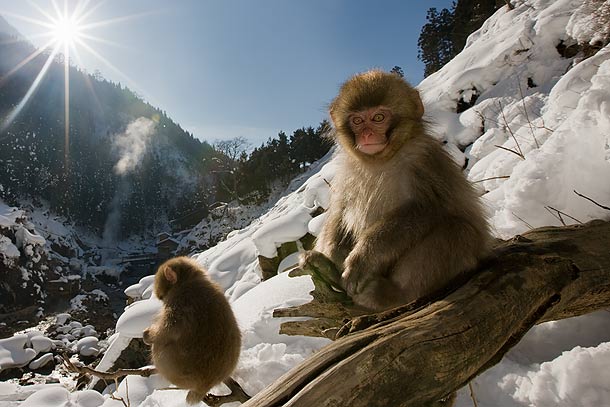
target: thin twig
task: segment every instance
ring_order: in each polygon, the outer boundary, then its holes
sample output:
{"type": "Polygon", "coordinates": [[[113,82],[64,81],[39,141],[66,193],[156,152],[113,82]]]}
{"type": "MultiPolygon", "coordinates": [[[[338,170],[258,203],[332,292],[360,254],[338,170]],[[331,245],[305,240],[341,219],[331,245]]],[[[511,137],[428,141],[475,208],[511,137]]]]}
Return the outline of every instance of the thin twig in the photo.
{"type": "MultiPolygon", "coordinates": [[[[123,398],[114,394],[114,392],[110,394],[110,398],[113,400],[120,401],[125,407],[129,407],[128,405],[123,398]]],[[[118,382],[118,378],[116,378],[114,379],[115,385],[115,391],[118,390],[119,385],[118,382]]]]}
{"type": "Polygon", "coordinates": [[[566,224],[562,217],[558,212],[556,213],[553,212],[550,207],[546,206],[544,206],[545,210],[546,210],[554,217],[560,221],[563,226],[566,226],[566,224]]]}
{"type": "Polygon", "coordinates": [[[562,223],[565,227],[566,225],[561,216],[562,215],[563,215],[581,224],[584,223],[579,220],[567,214],[566,213],[555,208],[550,206],[546,206],[544,207],[548,210],[551,210],[557,212],[558,216],[558,218],[562,223]]]}
{"type": "Polygon", "coordinates": [[[511,177],[509,176],[495,176],[497,177],[493,177],[485,178],[480,180],[474,181],[471,182],[473,183],[478,183],[490,180],[501,179],[507,179],[511,177]]]}
{"type": "Polygon", "coordinates": [[[524,95],[521,87],[520,78],[521,77],[517,76],[517,79],[519,91],[521,99],[523,106],[525,116],[527,121],[529,125],[529,127],[532,137],[534,140],[537,148],[541,148],[536,138],[531,121],[528,114],[527,109],[524,98],[524,95]]]}
{"type": "Polygon", "coordinates": [[[510,152],[520,157],[520,158],[525,160],[525,158],[522,154],[522,153],[516,151],[509,148],[498,145],[493,145],[496,147],[510,152]]]}
{"type": "Polygon", "coordinates": [[[514,216],[519,220],[525,224],[529,229],[534,229],[534,227],[523,219],[517,215],[513,212],[511,212],[513,216],[514,216]]]}
{"type": "Polygon", "coordinates": [[[575,190],[572,191],[579,196],[588,200],[598,206],[604,209],[609,210],[610,210],[610,207],[606,206],[600,204],[594,200],[582,194],[581,194],[575,190]]]}
{"type": "Polygon", "coordinates": [[[469,382],[468,387],[469,385],[471,399],[472,399],[474,407],[478,407],[478,404],[475,397],[474,390],[472,384],[472,382],[469,382]]]}
{"type": "MultiPolygon", "coordinates": [[[[515,135],[509,125],[505,115],[504,113],[504,109],[501,103],[502,102],[498,100],[498,105],[500,108],[500,112],[504,121],[505,127],[506,125],[507,130],[512,137],[516,144],[516,146],[518,150],[521,157],[521,158],[525,159],[524,155],[516,138],[515,135]]],[[[509,151],[513,151],[508,149],[507,149],[509,151]]]]}
{"type": "Polygon", "coordinates": [[[125,369],[120,369],[114,372],[102,372],[81,364],[75,364],[70,360],[68,356],[64,354],[60,354],[68,370],[75,373],[92,375],[104,380],[114,380],[129,375],[135,375],[144,377],[148,377],[157,373],[156,368],[125,369]]]}

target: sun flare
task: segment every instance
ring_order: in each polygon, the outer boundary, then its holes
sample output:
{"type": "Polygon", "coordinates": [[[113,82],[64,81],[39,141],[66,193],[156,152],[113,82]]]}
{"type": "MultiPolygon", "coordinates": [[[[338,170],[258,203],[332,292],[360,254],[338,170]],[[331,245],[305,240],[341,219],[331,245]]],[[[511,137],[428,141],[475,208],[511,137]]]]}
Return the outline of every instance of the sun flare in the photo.
{"type": "Polygon", "coordinates": [[[2,12],[11,17],[38,26],[43,31],[30,37],[33,38],[42,38],[45,43],[12,68],[9,72],[0,78],[0,88],[20,69],[46,52],[48,56],[42,68],[19,103],[5,115],[0,116],[0,131],[6,130],[14,121],[33,96],[52,64],[57,61],[64,64],[64,109],[65,113],[64,134],[64,167],[68,169],[68,159],[70,139],[70,73],[71,67],[74,62],[81,66],[80,51],[86,51],[122,77],[127,77],[106,59],[89,44],[93,42],[103,43],[107,45],[119,45],[102,39],[91,34],[92,30],[112,24],[128,20],[137,16],[121,16],[105,20],[92,20],[95,12],[104,2],[91,2],[91,0],[50,0],[51,9],[44,8],[39,2],[28,0],[29,4],[35,9],[39,17],[2,12]]]}
{"type": "Polygon", "coordinates": [[[81,39],[82,29],[77,20],[72,16],[64,16],[57,20],[52,31],[52,34],[54,38],[58,43],[72,45],[81,39]]]}

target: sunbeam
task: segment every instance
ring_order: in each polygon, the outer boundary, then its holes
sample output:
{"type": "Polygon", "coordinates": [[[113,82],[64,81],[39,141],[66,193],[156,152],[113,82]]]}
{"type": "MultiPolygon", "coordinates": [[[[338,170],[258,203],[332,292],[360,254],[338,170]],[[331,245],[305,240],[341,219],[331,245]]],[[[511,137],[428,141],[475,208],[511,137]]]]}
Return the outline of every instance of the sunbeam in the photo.
{"type": "Polygon", "coordinates": [[[0,123],[0,130],[4,131],[12,124],[36,91],[54,59],[59,53],[63,53],[64,75],[64,168],[68,169],[69,159],[70,131],[70,65],[73,55],[80,61],[77,46],[84,49],[106,65],[116,73],[133,83],[127,76],[90,46],[85,41],[91,41],[119,47],[121,45],[84,33],[87,30],[126,21],[131,19],[150,14],[149,12],[131,16],[122,16],[106,20],[86,22],[104,2],[102,1],[92,3],[88,0],[78,1],[71,11],[68,6],[68,0],[64,0],[62,5],[56,0],[51,1],[52,11],[45,10],[38,2],[28,0],[29,5],[41,15],[42,19],[29,16],[17,15],[3,10],[3,14],[22,21],[42,27],[45,31],[34,37],[48,37],[48,41],[40,48],[30,54],[4,75],[0,79],[0,87],[4,86],[8,79],[23,67],[47,50],[52,50],[43,67],[21,100],[0,123]]]}
{"type": "Polygon", "coordinates": [[[39,55],[41,54],[48,48],[52,45],[54,41],[49,41],[47,44],[31,53],[30,55],[20,62],[12,69],[4,75],[5,76],[0,77],[0,87],[2,87],[7,80],[15,73],[20,69],[39,55]]]}
{"type": "Polygon", "coordinates": [[[0,128],[3,132],[12,123],[23,108],[27,103],[33,94],[36,90],[42,79],[46,73],[59,49],[59,44],[57,44],[47,59],[44,65],[32,84],[25,95],[15,108],[11,111],[5,120],[0,128]]]}

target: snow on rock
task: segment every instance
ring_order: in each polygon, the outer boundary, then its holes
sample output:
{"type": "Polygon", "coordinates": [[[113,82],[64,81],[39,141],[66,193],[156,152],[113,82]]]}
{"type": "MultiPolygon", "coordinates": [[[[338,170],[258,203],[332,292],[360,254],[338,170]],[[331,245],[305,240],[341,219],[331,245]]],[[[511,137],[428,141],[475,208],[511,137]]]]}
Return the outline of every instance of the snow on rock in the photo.
{"type": "Polygon", "coordinates": [[[277,248],[281,243],[295,241],[304,236],[308,231],[307,225],[312,218],[310,212],[315,208],[308,208],[304,206],[300,206],[284,216],[280,217],[269,222],[260,228],[253,234],[252,239],[260,255],[270,258],[277,257],[277,248]]]}
{"type": "Polygon", "coordinates": [[[607,23],[607,18],[610,13],[610,0],[589,0],[583,2],[572,15],[567,25],[567,33],[581,44],[594,44],[610,38],[610,27],[607,23]]]}
{"type": "Polygon", "coordinates": [[[49,351],[55,348],[55,344],[54,341],[40,334],[33,337],[32,336],[30,340],[32,348],[38,353],[44,353],[49,351]]]}
{"type": "Polygon", "coordinates": [[[124,291],[125,295],[131,298],[136,299],[145,299],[150,297],[151,292],[152,291],[148,289],[153,286],[154,280],[154,275],[150,275],[143,278],[137,283],[130,286],[124,291]],[[147,292],[148,296],[144,296],[147,292]]]}
{"type": "Polygon", "coordinates": [[[102,405],[106,399],[98,392],[90,390],[81,391],[72,393],[60,386],[53,386],[42,389],[36,392],[26,399],[21,405],[21,407],[57,407],[61,406],[70,407],[98,407],[102,405]]]}
{"type": "Polygon", "coordinates": [[[151,325],[153,318],[161,308],[162,302],[154,296],[148,299],[136,302],[128,306],[123,314],[119,318],[116,325],[116,330],[122,336],[130,338],[141,338],[144,330],[151,325]]]}
{"type": "Polygon", "coordinates": [[[52,353],[46,353],[41,356],[33,360],[33,361],[29,363],[28,368],[32,370],[36,370],[42,367],[43,367],[55,359],[52,353]]]}
{"type": "Polygon", "coordinates": [[[71,315],[68,313],[59,313],[61,314],[57,314],[56,317],[55,324],[58,325],[65,325],[67,321],[71,318],[71,315]]]}
{"type": "Polygon", "coordinates": [[[23,220],[25,217],[24,211],[14,207],[7,206],[4,202],[0,201],[0,227],[9,228],[14,227],[18,220],[23,220]]]}
{"type": "Polygon", "coordinates": [[[34,246],[32,245],[36,245],[45,246],[46,241],[43,237],[28,231],[25,227],[21,226],[18,229],[15,235],[16,237],[17,246],[23,248],[29,245],[34,246]]]}
{"type": "Polygon", "coordinates": [[[79,339],[75,346],[77,352],[84,356],[97,356],[100,352],[100,348],[98,345],[99,341],[97,337],[89,336],[79,339]]]}
{"type": "MultiPolygon", "coordinates": [[[[539,149],[531,152],[526,158],[514,166],[511,177],[486,196],[494,208],[494,222],[496,229],[504,237],[523,231],[525,226],[514,214],[535,227],[551,224],[558,224],[558,220],[547,210],[548,205],[558,209],[583,222],[597,218],[608,218],[608,212],[575,194],[575,190],[598,201],[607,201],[610,196],[610,169],[608,140],[610,128],[610,78],[610,46],[584,62],[566,74],[557,85],[565,88],[552,92],[548,99],[572,99],[570,87],[567,83],[581,71],[593,65],[601,66],[591,78],[585,90],[580,90],[578,100],[573,100],[575,109],[557,120],[560,113],[555,105],[551,105],[543,116],[546,123],[555,129],[539,149]]],[[[579,77],[582,86],[583,75],[579,77]]],[[[476,164],[472,172],[477,170],[476,164]]]]}
{"type": "Polygon", "coordinates": [[[0,252],[4,257],[6,261],[14,261],[20,257],[20,252],[18,248],[12,242],[8,237],[0,235],[0,252]]]}
{"type": "Polygon", "coordinates": [[[0,339],[0,371],[8,368],[25,366],[33,359],[36,357],[37,353],[34,349],[26,348],[27,343],[29,339],[26,334],[19,334],[5,339],[0,339]]]}

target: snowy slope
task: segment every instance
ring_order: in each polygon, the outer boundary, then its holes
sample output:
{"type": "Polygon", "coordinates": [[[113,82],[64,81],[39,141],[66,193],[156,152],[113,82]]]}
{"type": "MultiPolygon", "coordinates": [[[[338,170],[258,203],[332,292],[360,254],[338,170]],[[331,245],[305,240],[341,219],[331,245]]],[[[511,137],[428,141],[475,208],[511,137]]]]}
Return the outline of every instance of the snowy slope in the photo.
{"type": "MultiPolygon", "coordinates": [[[[591,24],[587,17],[573,11],[580,9],[581,1],[559,0],[529,2],[510,12],[503,8],[487,21],[481,29],[470,36],[465,49],[440,71],[423,81],[419,86],[435,131],[442,138],[459,147],[468,147],[465,155],[457,151],[458,159],[469,158],[470,180],[479,182],[487,192],[485,199],[489,204],[492,223],[499,235],[505,238],[527,230],[528,226],[561,225],[551,207],[583,222],[596,218],[608,217],[608,212],[575,194],[575,190],[601,203],[610,203],[610,132],[609,67],[610,48],[606,47],[594,56],[579,63],[578,59],[563,59],[555,49],[560,42],[571,43],[570,32],[582,32],[579,24],[591,24]],[[454,114],[459,98],[470,100],[473,91],[479,95],[475,105],[461,114],[454,114]]],[[[563,216],[568,224],[575,221],[563,216]]]]}
{"type": "MultiPolygon", "coordinates": [[[[464,51],[442,69],[419,85],[433,129],[458,161],[468,162],[469,177],[484,189],[492,223],[499,236],[507,237],[533,226],[561,224],[553,207],[582,221],[599,217],[608,218],[610,214],[575,194],[576,190],[607,206],[610,202],[610,45],[588,59],[564,58],[555,50],[560,41],[570,45],[577,34],[582,43],[589,21],[580,11],[583,1],[557,0],[534,0],[518,3],[514,10],[501,9],[470,37],[464,51]],[[473,106],[459,114],[455,110],[460,99],[473,106]]],[[[261,271],[256,258],[260,253],[270,257],[281,243],[298,238],[307,231],[316,234],[324,219],[310,215],[316,207],[326,207],[336,163],[332,159],[298,189],[282,199],[266,214],[246,228],[232,233],[227,240],[195,257],[225,289],[237,315],[244,338],[241,358],[235,376],[250,394],[258,391],[325,344],[326,340],[278,335],[279,320],[271,317],[272,309],[308,302],[311,283],[308,277],[290,278],[283,274],[261,283],[261,271]]],[[[473,381],[474,396],[480,407],[566,406],[599,407],[610,404],[610,314],[603,310],[588,316],[538,325],[500,363],[473,381]]],[[[129,378],[129,396],[132,406],[184,406],[184,392],[159,390],[167,385],[158,378],[129,378]]],[[[117,325],[119,334],[110,349],[123,347],[127,336],[139,336],[158,307],[154,299],[147,299],[129,307],[117,325]]],[[[21,405],[54,406],[52,399],[68,399],[61,388],[48,388],[46,396],[21,405]]],[[[87,406],[122,406],[120,401],[88,396],[87,406]]],[[[458,395],[457,407],[473,406],[469,390],[463,388],[458,395]]],[[[25,393],[24,389],[0,387],[0,400],[14,394],[25,393]]],[[[132,290],[135,296],[149,297],[144,283],[132,290]]],[[[126,385],[119,385],[118,395],[126,396],[126,385]]],[[[71,398],[75,406],[85,406],[77,400],[78,393],[71,398]]],[[[563,214],[566,223],[575,222],[563,214]]],[[[115,350],[106,352],[109,360],[115,350]]]]}

